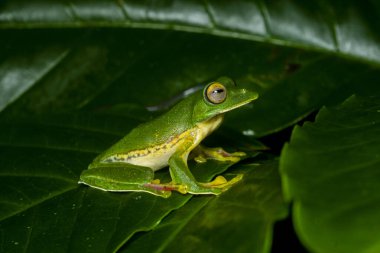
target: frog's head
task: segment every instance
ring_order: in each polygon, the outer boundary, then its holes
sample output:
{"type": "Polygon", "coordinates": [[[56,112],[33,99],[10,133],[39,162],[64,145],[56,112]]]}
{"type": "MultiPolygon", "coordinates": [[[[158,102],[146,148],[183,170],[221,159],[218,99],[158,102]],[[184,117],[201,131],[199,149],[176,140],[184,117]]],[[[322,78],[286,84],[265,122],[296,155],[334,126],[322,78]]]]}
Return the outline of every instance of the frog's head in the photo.
{"type": "Polygon", "coordinates": [[[194,109],[193,119],[197,122],[201,122],[223,113],[230,111],[234,109],[242,106],[258,98],[258,94],[255,92],[247,90],[248,89],[238,88],[230,78],[224,77],[220,77],[217,81],[209,83],[203,90],[203,97],[196,102],[194,109]]]}

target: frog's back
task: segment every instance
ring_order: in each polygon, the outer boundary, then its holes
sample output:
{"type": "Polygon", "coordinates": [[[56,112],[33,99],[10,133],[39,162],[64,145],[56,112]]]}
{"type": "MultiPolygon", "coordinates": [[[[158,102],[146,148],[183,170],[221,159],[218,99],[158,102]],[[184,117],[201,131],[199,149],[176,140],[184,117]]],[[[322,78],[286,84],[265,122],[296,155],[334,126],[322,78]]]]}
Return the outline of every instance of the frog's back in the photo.
{"type": "MultiPolygon", "coordinates": [[[[138,126],[110,148],[96,158],[94,162],[121,162],[134,163],[130,160],[149,156],[151,161],[156,161],[157,164],[136,164],[151,167],[157,169],[164,167],[168,157],[172,154],[174,145],[179,141],[186,131],[194,127],[192,123],[192,110],[194,102],[192,98],[183,100],[166,113],[153,120],[138,126]]],[[[146,162],[148,159],[144,159],[146,162]]]]}
{"type": "Polygon", "coordinates": [[[134,129],[118,142],[119,148],[125,152],[138,149],[142,149],[146,148],[150,146],[154,146],[162,144],[179,135],[194,126],[191,124],[192,118],[191,120],[192,114],[188,110],[184,111],[182,106],[178,109],[174,108],[166,113],[146,123],[140,125],[134,129]]]}

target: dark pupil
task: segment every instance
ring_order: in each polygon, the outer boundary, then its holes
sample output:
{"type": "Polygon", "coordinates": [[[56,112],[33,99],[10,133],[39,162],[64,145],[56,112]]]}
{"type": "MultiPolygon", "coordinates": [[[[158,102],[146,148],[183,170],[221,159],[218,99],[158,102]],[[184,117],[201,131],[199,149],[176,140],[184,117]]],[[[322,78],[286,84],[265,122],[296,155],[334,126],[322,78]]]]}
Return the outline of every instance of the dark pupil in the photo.
{"type": "Polygon", "coordinates": [[[214,93],[222,93],[225,91],[222,89],[217,89],[212,92],[214,93]]]}

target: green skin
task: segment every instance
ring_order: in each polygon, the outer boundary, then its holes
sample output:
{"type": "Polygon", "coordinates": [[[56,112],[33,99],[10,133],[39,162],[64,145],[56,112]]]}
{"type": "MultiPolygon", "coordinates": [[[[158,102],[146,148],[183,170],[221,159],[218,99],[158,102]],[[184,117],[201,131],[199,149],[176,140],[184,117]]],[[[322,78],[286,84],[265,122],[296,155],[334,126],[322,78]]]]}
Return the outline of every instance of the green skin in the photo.
{"type": "Polygon", "coordinates": [[[79,183],[107,191],[125,192],[129,191],[146,192],[163,197],[169,197],[173,190],[183,193],[200,194],[219,194],[229,188],[241,179],[242,175],[237,176],[229,181],[220,175],[210,183],[198,183],[187,166],[188,157],[191,151],[199,156],[194,159],[198,162],[205,162],[207,157],[221,161],[238,162],[245,153],[239,152],[230,154],[220,148],[206,148],[198,144],[221,124],[224,113],[239,107],[257,99],[258,93],[236,87],[231,79],[222,77],[215,81],[226,88],[226,99],[218,104],[213,103],[207,98],[206,89],[210,84],[206,86],[204,90],[194,93],[177,104],[168,112],[153,120],[138,126],[122,139],[100,155],[90,164],[88,169],[82,172],[79,183]],[[154,180],[154,171],[165,168],[168,164],[172,181],[163,185],[158,180],[154,180]]]}

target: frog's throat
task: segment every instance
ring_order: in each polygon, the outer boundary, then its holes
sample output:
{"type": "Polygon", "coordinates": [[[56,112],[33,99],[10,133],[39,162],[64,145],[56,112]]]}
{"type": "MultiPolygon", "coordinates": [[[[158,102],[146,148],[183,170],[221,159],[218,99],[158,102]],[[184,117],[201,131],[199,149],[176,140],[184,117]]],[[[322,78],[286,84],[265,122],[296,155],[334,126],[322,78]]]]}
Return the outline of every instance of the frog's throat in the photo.
{"type": "Polygon", "coordinates": [[[105,163],[119,162],[132,164],[151,168],[155,171],[160,169],[168,165],[168,161],[171,156],[175,153],[177,149],[181,147],[186,139],[191,139],[192,145],[186,150],[189,152],[197,146],[202,140],[216,129],[222,123],[223,119],[223,113],[207,120],[203,122],[198,123],[192,128],[183,132],[176,136],[172,137],[164,143],[142,149],[129,151],[128,153],[122,153],[113,155],[100,162],[105,163]]]}
{"type": "Polygon", "coordinates": [[[198,144],[206,137],[218,128],[221,124],[224,118],[224,114],[219,114],[202,122],[196,124],[196,126],[199,130],[201,139],[199,140],[198,144]]]}

